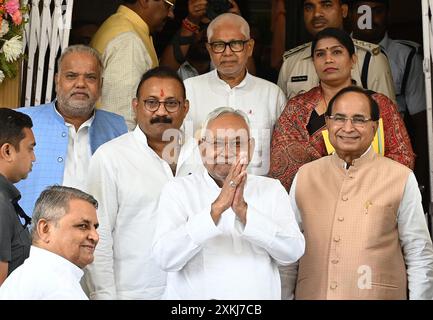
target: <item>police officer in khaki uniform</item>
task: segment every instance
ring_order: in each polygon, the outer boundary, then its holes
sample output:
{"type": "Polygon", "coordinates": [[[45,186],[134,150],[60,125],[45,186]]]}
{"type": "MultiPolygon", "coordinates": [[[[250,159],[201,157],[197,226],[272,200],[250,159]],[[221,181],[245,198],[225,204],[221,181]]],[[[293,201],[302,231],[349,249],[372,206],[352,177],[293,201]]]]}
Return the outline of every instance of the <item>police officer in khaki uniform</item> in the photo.
{"type": "MultiPolygon", "coordinates": [[[[352,71],[352,79],[356,81],[357,85],[386,95],[395,102],[396,100],[394,87],[391,73],[388,61],[385,55],[381,51],[379,46],[366,42],[353,39],[358,60],[352,71]]],[[[307,91],[319,84],[319,79],[314,68],[313,62],[311,58],[311,42],[297,47],[284,53],[284,62],[280,70],[278,84],[285,93],[289,99],[299,94],[307,91]]],[[[343,28],[343,19],[348,15],[348,5],[341,0],[304,0],[304,22],[309,33],[314,36],[320,31],[328,27],[343,28]]]]}

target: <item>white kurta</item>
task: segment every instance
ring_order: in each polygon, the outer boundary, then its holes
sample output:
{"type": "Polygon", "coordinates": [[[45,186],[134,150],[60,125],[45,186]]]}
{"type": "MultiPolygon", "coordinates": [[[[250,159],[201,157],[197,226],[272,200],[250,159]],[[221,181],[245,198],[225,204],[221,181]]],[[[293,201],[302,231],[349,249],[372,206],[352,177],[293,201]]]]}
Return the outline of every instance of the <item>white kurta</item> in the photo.
{"type": "Polygon", "coordinates": [[[216,226],[210,215],[211,204],[217,197],[221,190],[206,171],[173,180],[163,189],[157,213],[158,219],[153,248],[153,256],[163,270],[168,271],[166,299],[281,299],[281,286],[278,265],[286,265],[298,260],[304,252],[305,242],[296,222],[287,193],[278,180],[264,177],[249,175],[244,192],[244,198],[248,205],[247,220],[246,226],[242,224],[231,208],[225,211],[216,226]]]}
{"type": "Polygon", "coordinates": [[[93,115],[92,117],[83,123],[77,132],[73,124],[65,123],[69,130],[68,139],[67,157],[65,163],[64,175],[63,180],[63,185],[80,189],[85,188],[86,184],[87,171],[89,166],[91,155],[89,129],[96,115],[93,115]]]}
{"type": "MultiPolygon", "coordinates": [[[[99,202],[98,217],[100,225],[98,229],[100,240],[95,251],[95,261],[87,267],[89,272],[86,277],[91,299],[159,299],[164,291],[166,279],[166,275],[150,258],[150,252],[156,221],[156,210],[161,189],[174,176],[168,163],[163,160],[148,146],[146,137],[137,125],[135,130],[109,142],[101,146],[92,157],[89,170],[88,185],[88,192],[94,196],[99,202]]],[[[204,169],[197,149],[192,141],[187,141],[182,147],[179,157],[176,175],[181,176],[204,169]]]]}
{"type": "Polygon", "coordinates": [[[286,97],[280,88],[276,85],[263,79],[247,74],[240,84],[232,88],[225,82],[219,78],[216,69],[205,74],[185,80],[185,84],[187,97],[190,103],[190,108],[185,122],[186,128],[192,120],[194,131],[200,128],[209,113],[215,109],[221,107],[230,107],[244,111],[249,116],[251,132],[255,140],[255,152],[249,167],[249,172],[259,175],[265,175],[268,173],[270,164],[270,147],[271,139],[275,123],[286,105],[286,97]]]}
{"type": "Polygon", "coordinates": [[[0,287],[0,300],[88,300],[80,285],[80,280],[83,275],[83,270],[68,260],[58,255],[47,250],[32,246],[30,250],[30,256],[21,266],[14,270],[11,274],[0,287]]]}

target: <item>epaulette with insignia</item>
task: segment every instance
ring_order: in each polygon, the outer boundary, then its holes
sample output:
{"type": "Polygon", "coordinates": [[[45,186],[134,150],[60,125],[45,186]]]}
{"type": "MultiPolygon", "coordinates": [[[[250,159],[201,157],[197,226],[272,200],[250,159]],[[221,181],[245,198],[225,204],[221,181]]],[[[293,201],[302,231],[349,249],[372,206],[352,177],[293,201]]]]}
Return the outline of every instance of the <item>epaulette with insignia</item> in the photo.
{"type": "Polygon", "coordinates": [[[284,52],[283,57],[284,60],[288,59],[287,58],[295,53],[300,51],[307,47],[311,46],[311,42],[307,42],[309,43],[305,43],[289,50],[284,52]]]}
{"type": "Polygon", "coordinates": [[[378,55],[381,51],[381,49],[379,45],[364,41],[355,39],[352,39],[356,47],[361,48],[367,51],[368,51],[374,55],[378,55]]]}

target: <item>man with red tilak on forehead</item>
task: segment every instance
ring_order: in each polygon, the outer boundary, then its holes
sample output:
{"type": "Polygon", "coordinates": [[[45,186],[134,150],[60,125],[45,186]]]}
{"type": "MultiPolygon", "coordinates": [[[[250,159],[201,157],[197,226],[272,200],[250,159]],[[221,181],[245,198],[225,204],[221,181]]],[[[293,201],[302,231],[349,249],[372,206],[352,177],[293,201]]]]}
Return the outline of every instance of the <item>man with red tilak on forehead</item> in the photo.
{"type": "Polygon", "coordinates": [[[189,103],[185,96],[185,87],[175,71],[162,67],[158,67],[148,71],[143,75],[132,103],[138,123],[134,131],[128,133],[102,146],[92,159],[89,169],[88,191],[99,201],[98,219],[100,223],[99,230],[100,240],[93,264],[89,266],[89,271],[86,277],[91,299],[159,299],[165,288],[166,274],[158,268],[150,257],[150,250],[156,222],[155,212],[162,187],[175,176],[184,176],[200,170],[204,170],[197,147],[192,140],[185,139],[184,134],[179,130],[189,109],[189,103]]]}

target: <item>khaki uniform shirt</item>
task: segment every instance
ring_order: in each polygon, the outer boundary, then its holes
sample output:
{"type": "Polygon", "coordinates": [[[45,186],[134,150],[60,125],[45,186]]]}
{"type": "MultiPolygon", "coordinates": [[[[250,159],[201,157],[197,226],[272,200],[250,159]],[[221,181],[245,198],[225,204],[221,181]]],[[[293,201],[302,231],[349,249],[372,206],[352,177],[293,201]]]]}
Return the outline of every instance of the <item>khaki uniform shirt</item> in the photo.
{"type": "MultiPolygon", "coordinates": [[[[352,71],[352,78],[360,86],[383,94],[389,97],[394,102],[396,102],[395,91],[390,67],[386,56],[380,51],[380,47],[377,45],[353,39],[355,46],[355,52],[359,58],[352,71]],[[363,84],[363,72],[364,60],[366,60],[366,76],[363,84]],[[365,58],[370,56],[369,60],[365,58]]],[[[319,84],[319,79],[315,70],[311,56],[311,42],[309,42],[285,52],[284,57],[284,62],[280,70],[278,82],[278,86],[283,90],[287,97],[289,99],[299,94],[306,92],[319,84]]]]}

